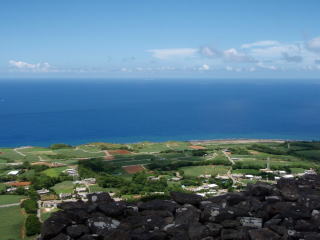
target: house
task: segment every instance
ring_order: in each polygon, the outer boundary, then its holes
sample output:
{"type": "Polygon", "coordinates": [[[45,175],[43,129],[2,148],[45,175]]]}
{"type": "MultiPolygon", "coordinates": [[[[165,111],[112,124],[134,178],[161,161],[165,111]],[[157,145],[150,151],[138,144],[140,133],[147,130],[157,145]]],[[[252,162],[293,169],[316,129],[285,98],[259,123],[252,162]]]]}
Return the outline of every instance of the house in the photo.
{"type": "Polygon", "coordinates": [[[61,200],[68,199],[72,198],[72,194],[70,193],[61,193],[60,192],[59,197],[61,200]]]}
{"type": "Polygon", "coordinates": [[[160,179],[159,175],[158,177],[153,176],[149,176],[148,179],[148,180],[152,181],[156,181],[160,180],[160,179]]]}
{"type": "Polygon", "coordinates": [[[6,188],[6,192],[10,192],[8,193],[16,191],[18,189],[15,187],[11,187],[7,189],[6,188]]]}
{"type": "Polygon", "coordinates": [[[39,195],[43,195],[51,192],[47,189],[40,189],[42,190],[37,190],[37,192],[39,195]]]}
{"type": "Polygon", "coordinates": [[[20,172],[20,170],[13,170],[9,172],[6,174],[9,175],[15,176],[19,174],[20,172]]]}
{"type": "Polygon", "coordinates": [[[245,175],[246,180],[247,179],[251,179],[250,180],[254,178],[254,176],[252,175],[245,175]]]}
{"type": "Polygon", "coordinates": [[[173,177],[169,180],[174,181],[179,181],[183,178],[179,177],[173,177]]]}
{"type": "Polygon", "coordinates": [[[80,193],[87,192],[87,188],[85,187],[78,187],[74,190],[78,193],[80,193]]]}
{"type": "Polygon", "coordinates": [[[282,177],[287,179],[294,178],[294,176],[290,174],[286,175],[283,175],[282,177]]]}
{"type": "Polygon", "coordinates": [[[96,179],[94,178],[88,178],[81,180],[85,183],[83,184],[96,184],[96,179]]]}
{"type": "Polygon", "coordinates": [[[304,173],[305,174],[309,174],[313,175],[317,173],[312,169],[309,170],[305,170],[304,173]]]}
{"type": "Polygon", "coordinates": [[[202,174],[204,175],[199,175],[199,178],[210,178],[213,176],[210,174],[202,174]]]}
{"type": "Polygon", "coordinates": [[[78,176],[78,173],[76,169],[75,169],[69,168],[71,169],[67,169],[63,171],[65,173],[69,175],[70,176],[78,176]]]}
{"type": "Polygon", "coordinates": [[[43,201],[41,204],[43,208],[57,208],[58,203],[62,202],[60,201],[43,201]]]}

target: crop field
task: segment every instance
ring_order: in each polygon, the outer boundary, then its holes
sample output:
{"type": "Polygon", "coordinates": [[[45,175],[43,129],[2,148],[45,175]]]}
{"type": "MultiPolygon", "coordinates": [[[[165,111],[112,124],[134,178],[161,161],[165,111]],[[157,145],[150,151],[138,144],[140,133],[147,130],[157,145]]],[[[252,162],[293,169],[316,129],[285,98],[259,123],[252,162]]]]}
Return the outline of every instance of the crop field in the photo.
{"type": "Polygon", "coordinates": [[[132,174],[143,171],[146,169],[141,165],[132,165],[130,166],[125,166],[121,167],[125,170],[124,171],[130,174],[132,174]]]}
{"type": "Polygon", "coordinates": [[[9,239],[20,240],[21,238],[21,229],[23,225],[25,219],[21,212],[20,206],[11,206],[13,207],[0,208],[0,232],[1,240],[5,240],[9,239]]]}
{"type": "Polygon", "coordinates": [[[179,169],[183,170],[185,175],[188,176],[192,177],[196,177],[200,175],[207,174],[216,175],[218,174],[223,175],[227,173],[230,168],[230,167],[223,166],[210,165],[206,166],[199,166],[183,167],[179,169]]]}

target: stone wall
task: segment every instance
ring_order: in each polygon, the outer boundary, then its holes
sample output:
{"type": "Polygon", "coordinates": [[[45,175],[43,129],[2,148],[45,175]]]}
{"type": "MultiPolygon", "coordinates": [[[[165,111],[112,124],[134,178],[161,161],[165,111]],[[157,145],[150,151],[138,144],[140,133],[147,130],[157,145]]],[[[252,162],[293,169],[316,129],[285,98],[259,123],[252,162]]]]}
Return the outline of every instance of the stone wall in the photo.
{"type": "Polygon", "coordinates": [[[89,195],[89,202],[62,203],[59,207],[63,210],[55,213],[43,224],[41,235],[39,239],[44,240],[156,240],[174,239],[181,240],[211,240],[215,239],[224,240],[257,240],[296,239],[313,240],[320,239],[320,176],[314,175],[307,175],[298,179],[281,179],[275,186],[264,183],[259,183],[247,186],[246,190],[242,192],[232,193],[205,199],[197,195],[174,192],[171,193],[172,200],[157,200],[136,203],[114,202],[107,193],[89,195]]]}

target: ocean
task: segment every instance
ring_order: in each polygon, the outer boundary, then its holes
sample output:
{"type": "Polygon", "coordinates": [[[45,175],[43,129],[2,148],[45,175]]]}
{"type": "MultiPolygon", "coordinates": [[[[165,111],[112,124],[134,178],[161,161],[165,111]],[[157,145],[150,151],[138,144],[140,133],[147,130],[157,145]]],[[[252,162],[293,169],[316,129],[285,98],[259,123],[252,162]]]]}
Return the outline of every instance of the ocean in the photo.
{"type": "Polygon", "coordinates": [[[320,84],[316,81],[307,80],[283,81],[260,79],[247,81],[243,80],[140,80],[96,80],[92,79],[70,80],[39,79],[35,80],[0,80],[0,147],[24,146],[28,145],[45,146],[55,143],[79,144],[93,142],[100,142],[129,143],[143,141],[225,139],[242,138],[320,140],[320,84]]]}

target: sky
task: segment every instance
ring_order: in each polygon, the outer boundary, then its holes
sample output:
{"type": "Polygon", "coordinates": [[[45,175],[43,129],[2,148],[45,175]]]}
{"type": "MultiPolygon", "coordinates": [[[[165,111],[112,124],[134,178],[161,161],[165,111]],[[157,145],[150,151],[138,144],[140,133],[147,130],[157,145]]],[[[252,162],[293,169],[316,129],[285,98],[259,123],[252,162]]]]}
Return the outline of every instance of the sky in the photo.
{"type": "Polygon", "coordinates": [[[246,0],[174,0],[93,0],[56,0],[52,1],[34,0],[23,1],[19,0],[0,0],[0,78],[96,78],[259,78],[318,78],[320,73],[320,0],[270,0],[266,1],[246,0]]]}

